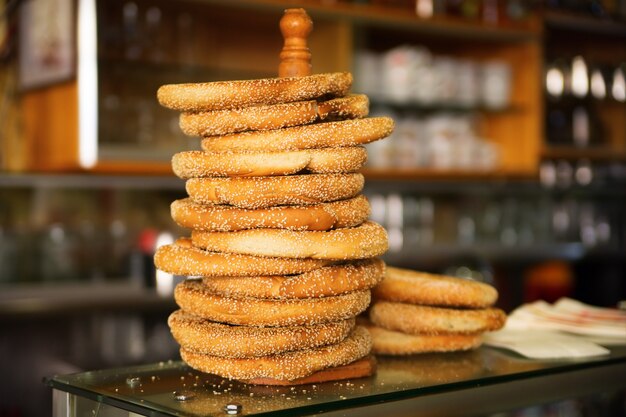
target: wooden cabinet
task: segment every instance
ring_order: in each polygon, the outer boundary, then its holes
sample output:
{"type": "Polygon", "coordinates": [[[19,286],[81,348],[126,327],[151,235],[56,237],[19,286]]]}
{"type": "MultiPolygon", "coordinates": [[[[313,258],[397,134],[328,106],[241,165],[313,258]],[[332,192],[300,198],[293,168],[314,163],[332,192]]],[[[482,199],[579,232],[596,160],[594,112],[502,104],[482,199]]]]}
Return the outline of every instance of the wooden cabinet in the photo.
{"type": "MultiPolygon", "coordinates": [[[[541,46],[537,22],[534,17],[512,24],[492,25],[456,18],[434,17],[430,19],[421,19],[412,15],[409,10],[400,11],[389,8],[382,11],[374,6],[367,6],[367,10],[379,19],[361,20],[354,23],[356,54],[361,49],[372,50],[389,60],[389,52],[399,47],[408,46],[416,47],[429,53],[433,61],[431,73],[439,71],[438,62],[450,61],[455,66],[473,65],[478,76],[487,64],[504,64],[510,71],[510,99],[505,105],[494,108],[479,101],[471,104],[447,100],[431,103],[413,103],[403,108],[401,104],[393,106],[401,115],[397,123],[402,124],[402,115],[409,118],[416,117],[424,123],[439,115],[470,116],[477,122],[476,135],[495,145],[499,155],[495,166],[475,168],[453,163],[425,163],[407,167],[393,162],[382,168],[368,168],[367,173],[371,176],[390,179],[425,179],[440,178],[461,179],[465,178],[482,179],[497,177],[532,177],[536,171],[541,140],[541,46]]],[[[436,144],[432,140],[420,144],[419,153],[436,144]]],[[[459,149],[463,146],[452,141],[447,146],[459,149]]],[[[476,89],[480,90],[480,78],[472,78],[478,85],[476,89]]],[[[355,70],[358,87],[360,71],[355,70]]],[[[419,76],[424,76],[424,71],[418,70],[419,76]]]]}
{"type": "MultiPolygon", "coordinates": [[[[93,2],[97,15],[97,52],[89,66],[80,66],[82,49],[78,49],[78,73],[76,79],[62,84],[25,92],[23,97],[24,133],[28,151],[28,171],[86,171],[132,173],[168,173],[169,159],[174,152],[198,147],[197,138],[185,138],[177,127],[177,113],[159,108],[154,95],[158,86],[165,83],[268,77],[276,76],[278,56],[282,43],[278,22],[287,3],[280,1],[206,1],[195,3],[150,1],[144,0],[131,2],[80,0],[78,4],[78,29],[82,27],[80,8],[93,2]],[[87,130],[78,129],[86,101],[98,117],[87,130]],[[89,94],[82,96],[80,77],[92,77],[97,87],[89,94]],[[87,67],[98,73],[80,73],[87,67]],[[91,152],[85,159],[84,152],[91,152]]],[[[314,21],[314,29],[309,41],[313,57],[313,72],[349,71],[354,69],[356,51],[361,47],[388,48],[404,44],[424,45],[439,53],[482,62],[494,59],[502,60],[513,68],[511,104],[501,111],[471,110],[480,115],[480,133],[499,146],[501,159],[496,168],[480,175],[531,176],[536,172],[541,141],[541,43],[534,19],[516,25],[494,26],[449,19],[419,19],[409,12],[373,4],[311,2],[304,5],[314,21]]],[[[418,176],[429,175],[430,169],[403,169],[402,176],[411,171],[418,176]]],[[[440,170],[434,175],[448,175],[440,170]]],[[[464,175],[461,169],[454,175],[464,175]]]]}
{"type": "MultiPolygon", "coordinates": [[[[159,107],[154,95],[158,86],[167,83],[270,77],[276,76],[282,39],[277,25],[285,7],[293,7],[290,2],[271,0],[168,2],[158,0],[114,1],[80,0],[77,7],[93,4],[97,13],[97,52],[90,68],[98,72],[85,75],[94,79],[97,87],[86,99],[97,114],[97,125],[85,130],[78,129],[82,111],[79,64],[77,78],[66,83],[26,92],[23,97],[24,135],[27,146],[29,171],[85,171],[135,173],[170,173],[169,160],[173,153],[198,147],[198,139],[184,137],[177,126],[177,113],[159,107]],[[82,155],[85,142],[91,154],[85,159],[82,155]]],[[[495,24],[438,16],[428,19],[417,18],[412,9],[395,8],[384,2],[311,1],[299,5],[305,7],[315,22],[309,42],[313,57],[313,72],[355,71],[358,52],[366,48],[382,53],[403,45],[423,46],[434,54],[480,63],[495,61],[505,62],[512,69],[510,103],[497,111],[479,106],[463,110],[476,115],[478,135],[498,147],[498,163],[487,170],[468,170],[456,167],[438,168],[423,166],[396,168],[369,168],[364,171],[372,177],[404,179],[439,178],[534,178],[542,158],[575,156],[626,155],[624,104],[607,101],[594,103],[604,124],[610,127],[603,146],[592,150],[546,145],[546,107],[550,105],[544,94],[545,67],[556,50],[568,57],[581,53],[593,62],[622,62],[626,59],[624,25],[613,22],[606,24],[534,11],[524,20],[495,24]]],[[[404,113],[459,111],[455,106],[423,107],[413,105],[401,107],[404,113]]],[[[83,59],[79,47],[77,61],[83,59]]]]}

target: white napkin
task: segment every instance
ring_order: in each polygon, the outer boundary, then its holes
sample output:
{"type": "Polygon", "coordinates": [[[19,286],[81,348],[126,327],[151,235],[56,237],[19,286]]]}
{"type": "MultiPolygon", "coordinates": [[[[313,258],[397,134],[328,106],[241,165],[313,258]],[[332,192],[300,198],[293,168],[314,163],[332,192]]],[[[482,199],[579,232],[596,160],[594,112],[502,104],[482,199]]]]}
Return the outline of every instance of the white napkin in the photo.
{"type": "Polygon", "coordinates": [[[578,301],[567,298],[563,298],[552,305],[543,301],[537,301],[530,304],[526,304],[513,311],[507,319],[507,328],[511,329],[530,330],[541,329],[556,330],[579,335],[604,337],[617,339],[616,341],[626,344],[626,312],[621,310],[595,307],[584,304],[578,301]]]}
{"type": "Polygon", "coordinates": [[[570,358],[594,356],[609,354],[609,350],[599,345],[626,344],[626,312],[621,310],[595,307],[564,297],[552,305],[543,301],[539,301],[521,306],[509,315],[506,325],[501,331],[489,333],[485,337],[485,344],[510,349],[530,358],[570,358]]]}
{"type": "Polygon", "coordinates": [[[514,351],[528,358],[541,359],[551,359],[576,358],[597,356],[609,354],[609,350],[597,344],[586,339],[557,332],[548,330],[515,330],[505,328],[499,331],[485,334],[485,344],[514,351]]]}

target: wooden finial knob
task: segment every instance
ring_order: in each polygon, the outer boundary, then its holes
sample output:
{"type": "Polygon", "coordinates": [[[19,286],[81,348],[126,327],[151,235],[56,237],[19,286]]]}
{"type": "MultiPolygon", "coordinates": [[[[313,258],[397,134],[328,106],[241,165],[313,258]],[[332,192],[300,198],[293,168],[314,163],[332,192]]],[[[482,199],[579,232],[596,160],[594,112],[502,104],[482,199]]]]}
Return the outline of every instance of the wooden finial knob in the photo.
{"type": "Polygon", "coordinates": [[[313,28],[313,23],[305,10],[301,8],[296,9],[286,9],[284,15],[280,21],[280,29],[284,39],[284,45],[280,54],[279,77],[289,77],[311,75],[311,54],[307,45],[307,38],[313,28]]]}

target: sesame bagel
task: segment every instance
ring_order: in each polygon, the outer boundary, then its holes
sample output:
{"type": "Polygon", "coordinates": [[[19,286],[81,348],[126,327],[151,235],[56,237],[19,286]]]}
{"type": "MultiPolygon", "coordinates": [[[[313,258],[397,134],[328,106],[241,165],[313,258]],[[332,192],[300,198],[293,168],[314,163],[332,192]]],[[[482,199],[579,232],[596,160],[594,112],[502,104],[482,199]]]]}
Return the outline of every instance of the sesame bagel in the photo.
{"type": "Polygon", "coordinates": [[[155,265],[159,270],[176,275],[189,276],[246,276],[299,274],[319,268],[328,264],[327,261],[311,259],[297,259],[261,257],[211,252],[206,251],[192,246],[190,239],[180,238],[175,243],[158,247],[154,259],[155,265]]]}
{"type": "Polygon", "coordinates": [[[474,349],[480,346],[482,342],[482,337],[480,333],[476,334],[424,334],[414,335],[390,330],[370,324],[367,328],[371,335],[373,344],[371,353],[389,355],[403,355],[432,352],[445,352],[462,351],[474,349]]]}
{"type": "Polygon", "coordinates": [[[382,279],[384,272],[384,262],[376,258],[363,260],[324,267],[298,275],[280,276],[238,277],[207,277],[203,279],[204,285],[213,293],[226,297],[242,298],[247,297],[274,299],[327,297],[371,288],[382,279]]]}
{"type": "Polygon", "coordinates": [[[297,350],[307,349],[337,343],[346,338],[356,324],[353,318],[334,322],[307,326],[273,327],[235,326],[214,322],[189,314],[182,310],[177,310],[168,317],[168,325],[175,340],[185,349],[200,353],[223,357],[236,358],[266,356],[297,350]]]}
{"type": "Polygon", "coordinates": [[[157,99],[162,106],[175,110],[184,111],[203,111],[218,110],[259,105],[268,105],[289,102],[315,99],[327,96],[344,96],[349,90],[352,83],[352,74],[345,72],[338,72],[296,77],[275,78],[229,81],[221,81],[201,83],[170,84],[161,86],[157,92],[157,99]]]}
{"type": "Polygon", "coordinates": [[[353,197],[360,193],[364,184],[364,176],[358,172],[348,174],[313,174],[272,177],[238,177],[216,178],[194,178],[187,180],[186,185],[187,192],[193,201],[202,204],[229,204],[240,208],[255,209],[283,205],[308,205],[341,200],[353,197]]]}
{"type": "Polygon", "coordinates": [[[389,266],[386,270],[385,276],[381,283],[374,289],[372,296],[376,299],[413,304],[474,308],[483,308],[491,306],[496,302],[498,294],[495,288],[487,284],[470,280],[403,269],[389,266]]]}
{"type": "Polygon", "coordinates": [[[314,100],[277,104],[265,106],[257,106],[202,112],[189,112],[181,113],[179,121],[181,131],[190,136],[215,136],[253,130],[270,130],[313,123],[317,121],[351,119],[366,117],[369,111],[369,102],[366,95],[351,95],[318,102],[314,100]]]}
{"type": "Polygon", "coordinates": [[[362,223],[369,217],[370,209],[368,201],[362,194],[349,199],[307,206],[280,206],[251,210],[228,205],[198,204],[187,198],[174,201],[170,207],[171,215],[174,221],[182,227],[199,230],[212,231],[232,231],[256,228],[274,228],[294,230],[328,230],[334,228],[353,227],[362,223]]]}
{"type": "Polygon", "coordinates": [[[226,358],[203,354],[182,348],[180,352],[183,360],[191,367],[201,371],[214,374],[231,379],[248,380],[258,378],[271,378],[281,380],[293,380],[307,376],[324,369],[349,364],[367,356],[371,348],[371,339],[368,332],[365,328],[357,326],[348,337],[338,343],[317,348],[301,350],[256,358],[226,358]]]}
{"type": "Polygon", "coordinates": [[[329,148],[295,151],[263,152],[254,153],[248,152],[216,152],[188,151],[175,154],[172,160],[172,167],[175,174],[179,177],[185,179],[197,177],[248,176],[263,176],[286,175],[301,173],[340,173],[355,172],[363,166],[367,158],[367,153],[364,147],[329,148]]]}
{"type": "Polygon", "coordinates": [[[415,335],[426,334],[472,334],[500,329],[506,321],[506,314],[501,310],[496,308],[478,309],[459,309],[432,307],[382,301],[374,302],[369,311],[369,318],[376,325],[387,329],[415,335]]]}
{"type": "Polygon", "coordinates": [[[385,117],[366,118],[319,123],[280,129],[260,131],[251,131],[228,135],[207,137],[202,140],[202,148],[208,152],[272,152],[334,147],[346,147],[365,144],[387,137],[393,132],[394,126],[393,118],[385,117]]]}
{"type": "Polygon", "coordinates": [[[275,300],[252,298],[233,298],[223,297],[212,293],[201,281],[191,280],[186,280],[177,285],[174,293],[175,299],[180,308],[191,314],[218,322],[236,325],[257,326],[285,326],[308,325],[343,320],[357,315],[366,309],[370,301],[370,291],[366,290],[330,297],[303,299],[275,300]]]}
{"type": "Polygon", "coordinates": [[[375,222],[367,221],[358,226],[350,228],[335,229],[327,231],[294,231],[282,229],[253,229],[230,232],[209,232],[194,230],[191,236],[193,245],[211,251],[259,256],[294,258],[304,258],[338,260],[361,259],[373,257],[384,254],[388,247],[387,234],[384,228],[375,222]]]}

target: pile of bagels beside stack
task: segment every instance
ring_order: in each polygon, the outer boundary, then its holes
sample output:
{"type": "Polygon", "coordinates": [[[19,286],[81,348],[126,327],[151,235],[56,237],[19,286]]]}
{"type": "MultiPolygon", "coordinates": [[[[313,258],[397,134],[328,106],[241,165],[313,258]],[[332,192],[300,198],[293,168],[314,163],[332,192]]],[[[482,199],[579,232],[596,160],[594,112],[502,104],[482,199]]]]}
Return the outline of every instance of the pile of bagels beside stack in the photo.
{"type": "Polygon", "coordinates": [[[191,230],[190,237],[178,239],[175,243],[158,248],[154,261],[159,270],[189,278],[177,285],[174,296],[180,308],[167,320],[185,362],[194,369],[256,384],[296,384],[358,377],[372,374],[375,364],[370,354],[372,341],[367,330],[354,321],[370,304],[371,288],[383,278],[385,265],[378,257],[387,250],[387,234],[381,226],[368,220],[370,209],[367,199],[361,194],[364,178],[358,171],[367,160],[363,144],[389,136],[394,127],[391,118],[368,118],[368,97],[349,93],[353,77],[348,72],[241,81],[164,85],[156,93],[162,106],[181,112],[180,125],[185,134],[202,137],[202,150],[177,153],[172,160],[174,173],[185,180],[188,197],[171,203],[171,215],[178,224],[191,230]]]}
{"type": "Polygon", "coordinates": [[[481,345],[484,332],[498,330],[505,324],[506,315],[502,310],[493,307],[498,297],[496,289],[487,284],[467,279],[433,274],[387,266],[384,279],[373,289],[373,298],[369,313],[369,321],[363,321],[373,337],[373,353],[392,355],[404,355],[417,353],[462,351],[473,349],[481,345]]]}

